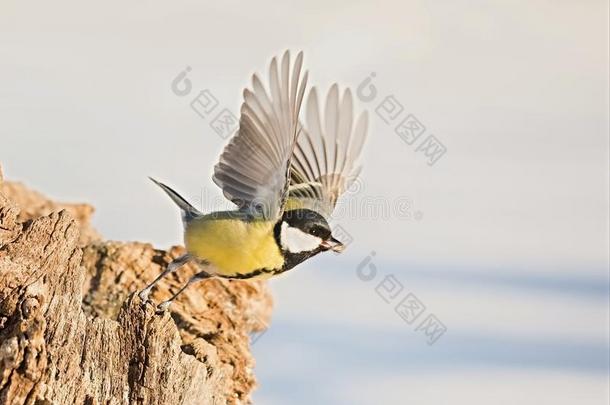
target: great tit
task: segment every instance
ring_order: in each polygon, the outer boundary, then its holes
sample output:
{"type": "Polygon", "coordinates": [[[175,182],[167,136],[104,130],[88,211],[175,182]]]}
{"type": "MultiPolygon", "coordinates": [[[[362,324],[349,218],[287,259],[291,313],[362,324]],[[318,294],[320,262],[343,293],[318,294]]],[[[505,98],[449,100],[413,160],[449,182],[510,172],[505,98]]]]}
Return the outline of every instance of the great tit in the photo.
{"type": "Polygon", "coordinates": [[[165,310],[176,296],[193,282],[214,276],[232,279],[266,278],[286,272],[305,260],[321,252],[331,250],[340,252],[345,246],[333,236],[328,222],[338,199],[360,172],[360,166],[356,165],[367,135],[368,117],[366,112],[354,116],[352,92],[348,89],[340,93],[337,83],[330,86],[322,115],[315,86],[309,93],[304,123],[300,123],[299,116],[307,82],[307,71],[302,74],[303,54],[299,52],[293,64],[287,50],[279,61],[274,56],[269,67],[269,92],[255,73],[252,78],[252,90],[244,89],[238,129],[222,153],[219,162],[214,168],[213,181],[222,189],[224,196],[238,206],[233,210],[203,214],[171,188],[151,178],[181,209],[184,228],[184,241],[187,253],[173,260],[161,274],[138,295],[145,304],[154,285],[163,277],[188,262],[194,261],[200,269],[172,298],[158,305],[159,312],[165,310]]]}

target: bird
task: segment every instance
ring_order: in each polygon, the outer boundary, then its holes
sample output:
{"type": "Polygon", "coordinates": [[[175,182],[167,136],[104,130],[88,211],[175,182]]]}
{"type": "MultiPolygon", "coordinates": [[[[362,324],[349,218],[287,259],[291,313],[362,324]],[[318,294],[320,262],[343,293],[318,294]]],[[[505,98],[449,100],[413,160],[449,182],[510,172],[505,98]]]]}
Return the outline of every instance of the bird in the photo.
{"type": "Polygon", "coordinates": [[[235,209],[204,214],[168,186],[152,178],[153,182],[163,190],[180,209],[183,224],[186,253],[170,262],[157,278],[138,294],[145,305],[152,289],[160,280],[189,262],[194,262],[199,270],[172,297],[157,306],[157,312],[164,312],[175,298],[193,283],[213,277],[232,279],[266,279],[283,273],[321,252],[330,251],[341,252],[346,246],[333,235],[329,222],[338,200],[359,175],[362,167],[359,161],[368,133],[368,112],[354,113],[354,100],[350,88],[340,91],[337,82],[330,86],[322,107],[316,86],[305,96],[309,72],[303,70],[303,52],[298,52],[293,61],[289,50],[273,58],[269,65],[267,89],[257,73],[252,75],[251,88],[244,89],[238,128],[220,155],[219,162],[214,166],[212,179],[226,198],[235,204],[235,209]],[[305,113],[301,115],[301,107],[306,97],[305,113]]]}

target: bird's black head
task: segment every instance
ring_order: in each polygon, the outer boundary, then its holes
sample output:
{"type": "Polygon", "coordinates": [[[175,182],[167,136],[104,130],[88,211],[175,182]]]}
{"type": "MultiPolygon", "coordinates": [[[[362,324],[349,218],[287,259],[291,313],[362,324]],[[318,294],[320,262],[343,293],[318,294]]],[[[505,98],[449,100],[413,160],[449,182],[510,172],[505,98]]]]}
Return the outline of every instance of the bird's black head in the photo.
{"type": "Polygon", "coordinates": [[[330,227],[327,221],[321,214],[309,209],[295,209],[285,211],[282,218],[276,226],[276,236],[278,243],[283,250],[289,253],[303,255],[309,257],[322,251],[328,250],[341,251],[344,246],[332,236],[330,227]]]}
{"type": "Polygon", "coordinates": [[[285,211],[282,220],[287,223],[289,227],[298,229],[305,233],[319,238],[326,241],[331,235],[331,230],[329,225],[325,218],[317,212],[307,209],[295,209],[293,210],[285,211]]]}

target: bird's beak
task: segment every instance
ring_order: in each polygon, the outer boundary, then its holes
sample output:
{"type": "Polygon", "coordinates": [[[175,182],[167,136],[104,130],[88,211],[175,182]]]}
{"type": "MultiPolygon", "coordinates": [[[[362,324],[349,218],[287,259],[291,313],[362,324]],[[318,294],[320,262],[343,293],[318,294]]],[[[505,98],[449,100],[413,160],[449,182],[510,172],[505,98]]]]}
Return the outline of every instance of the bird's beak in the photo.
{"type": "Polygon", "coordinates": [[[334,252],[338,252],[338,253],[344,250],[345,246],[345,245],[338,240],[331,236],[330,238],[322,242],[321,246],[326,250],[333,250],[334,252]]]}

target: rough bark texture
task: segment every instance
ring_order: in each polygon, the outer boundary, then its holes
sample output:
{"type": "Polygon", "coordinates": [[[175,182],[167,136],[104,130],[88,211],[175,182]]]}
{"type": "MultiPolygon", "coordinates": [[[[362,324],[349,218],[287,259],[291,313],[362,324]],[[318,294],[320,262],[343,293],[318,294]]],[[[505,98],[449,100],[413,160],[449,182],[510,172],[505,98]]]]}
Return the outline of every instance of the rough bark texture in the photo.
{"type": "MultiPolygon", "coordinates": [[[[164,315],[156,315],[152,305],[142,306],[135,293],[156,276],[170,260],[184,252],[177,246],[167,251],[155,249],[149,244],[134,242],[127,243],[104,241],[89,223],[93,208],[85,204],[57,204],[17,183],[3,182],[0,172],[0,404],[6,404],[145,404],[247,404],[255,382],[252,372],[253,360],[249,348],[249,334],[264,329],[271,312],[271,298],[264,282],[207,280],[187,290],[164,315]]],[[[197,270],[191,266],[168,276],[150,296],[157,303],[168,297],[197,270]]]]}

